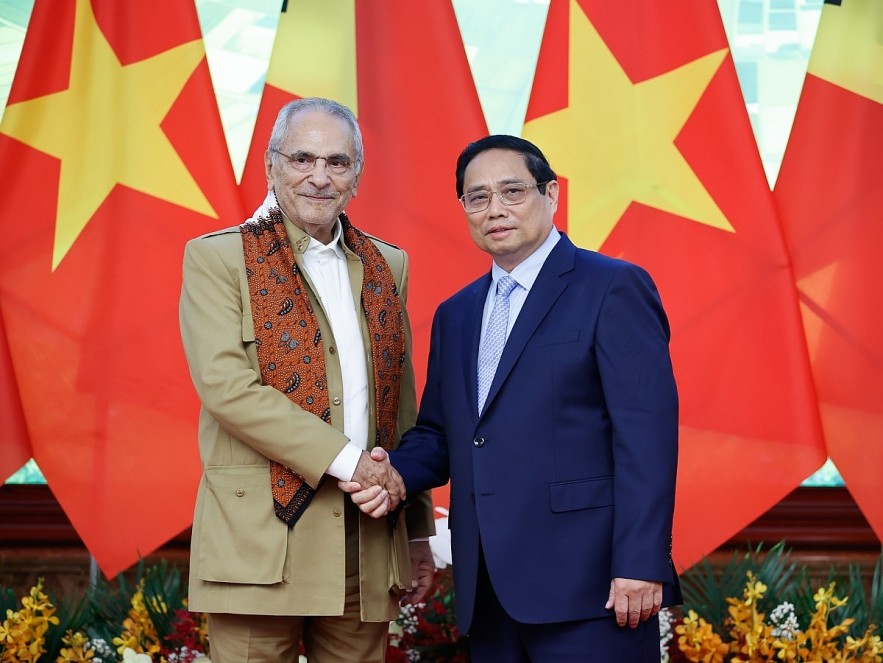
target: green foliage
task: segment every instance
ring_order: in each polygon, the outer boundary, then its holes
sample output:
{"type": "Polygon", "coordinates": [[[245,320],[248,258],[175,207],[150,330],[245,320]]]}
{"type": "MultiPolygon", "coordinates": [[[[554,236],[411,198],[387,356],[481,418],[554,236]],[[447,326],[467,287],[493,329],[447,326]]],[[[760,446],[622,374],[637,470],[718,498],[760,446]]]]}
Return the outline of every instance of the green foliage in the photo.
{"type": "MultiPolygon", "coordinates": [[[[764,552],[762,544],[745,552],[736,551],[723,569],[716,571],[706,558],[682,574],[680,579],[684,598],[683,613],[693,610],[719,633],[726,633],[728,629],[725,624],[728,613],[727,597],[741,597],[748,571],[752,572],[756,578],[768,587],[766,594],[758,603],[758,609],[768,615],[777,606],[785,602],[793,603],[799,624],[805,628],[816,608],[814,596],[816,589],[806,567],[798,568],[784,542],[779,542],[764,552]]],[[[826,583],[815,583],[826,585],[836,582],[835,595],[848,597],[848,601],[838,612],[838,620],[851,617],[855,620],[848,632],[854,637],[860,637],[870,624],[883,624],[883,554],[876,562],[870,595],[866,592],[860,565],[851,564],[844,570],[833,567],[829,570],[826,583]]]]}
{"type": "Polygon", "coordinates": [[[59,624],[51,626],[46,633],[45,647],[47,652],[44,656],[45,661],[55,661],[64,645],[62,639],[68,631],[75,632],[84,630],[86,626],[91,620],[92,613],[87,594],[73,601],[59,602],[51,595],[49,595],[50,600],[57,608],[56,616],[59,620],[59,624]]]}
{"type": "MultiPolygon", "coordinates": [[[[48,600],[55,609],[59,624],[49,624],[44,643],[46,652],[40,657],[40,661],[55,661],[64,645],[62,639],[68,631],[85,633],[91,640],[101,639],[109,646],[127,630],[126,621],[132,619],[133,599],[141,588],[143,599],[142,616],[151,622],[163,652],[171,652],[186,644],[191,652],[198,651],[203,644],[198,616],[190,616],[186,611],[186,587],[182,586],[180,570],[165,560],[147,567],[142,559],[128,576],[120,574],[112,581],[101,580],[76,599],[60,602],[47,593],[48,600]]],[[[11,588],[0,586],[0,625],[5,617],[7,608],[14,612],[21,610],[21,600],[11,588]]],[[[5,646],[0,642],[0,659],[5,646]]]]}
{"type": "Polygon", "coordinates": [[[762,544],[745,552],[735,551],[729,561],[721,571],[716,571],[706,557],[679,577],[684,597],[684,613],[692,609],[714,627],[715,631],[722,632],[728,609],[727,597],[741,597],[748,571],[753,572],[756,578],[768,586],[769,591],[761,606],[766,612],[776,605],[765,605],[783,595],[794,578],[797,564],[790,560],[790,551],[785,551],[784,542],[780,542],[770,548],[765,554],[762,550],[762,544]]]}
{"type": "Polygon", "coordinates": [[[187,595],[186,588],[182,588],[180,573],[177,567],[168,565],[167,560],[161,560],[158,564],[144,569],[143,564],[139,564],[139,583],[143,578],[144,588],[145,605],[153,623],[160,634],[170,634],[174,632],[175,610],[180,608],[186,604],[187,595]]]}
{"type": "Polygon", "coordinates": [[[16,610],[18,606],[18,598],[10,587],[0,587],[0,621],[6,617],[7,610],[16,610]]]}

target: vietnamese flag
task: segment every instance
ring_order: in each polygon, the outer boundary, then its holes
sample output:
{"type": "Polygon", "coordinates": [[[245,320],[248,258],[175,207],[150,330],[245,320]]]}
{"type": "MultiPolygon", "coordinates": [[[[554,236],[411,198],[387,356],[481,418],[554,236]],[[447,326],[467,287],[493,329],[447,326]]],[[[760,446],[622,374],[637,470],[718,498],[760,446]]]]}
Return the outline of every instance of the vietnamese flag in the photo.
{"type": "Polygon", "coordinates": [[[679,568],[690,566],[779,501],[825,461],[807,353],[788,258],[747,115],[716,2],[686,2],[571,0],[551,3],[523,136],[541,147],[566,186],[559,219],[576,244],[645,266],[657,283],[671,323],[673,361],[680,394],[680,452],[674,528],[674,558],[679,568]]]}
{"type": "Polygon", "coordinates": [[[799,104],[774,192],[794,270],[828,454],[839,470],[848,489],[879,538],[883,540],[883,356],[883,316],[880,311],[883,300],[883,188],[880,177],[883,166],[883,4],[878,0],[844,0],[824,4],[799,104]]]}
{"type": "Polygon", "coordinates": [[[473,245],[455,190],[455,163],[461,149],[487,132],[451,2],[395,2],[391,0],[289,0],[281,15],[258,118],[241,185],[245,208],[256,209],[266,193],[263,156],[278,109],[293,98],[320,96],[333,98],[354,110],[363,133],[366,164],[357,195],[347,211],[355,226],[403,248],[410,257],[408,307],[414,338],[414,364],[419,390],[424,382],[432,317],[439,303],[491,267],[489,258],[473,245]],[[317,67],[303,52],[322,53],[323,67],[317,67]]]}
{"type": "Polygon", "coordinates": [[[110,577],[130,566],[190,525],[199,473],[196,421],[198,405],[181,348],[177,317],[183,247],[187,238],[243,220],[193,4],[174,0],[120,3],[113,0],[36,0],[22,55],[0,127],[0,160],[5,188],[0,203],[0,223],[5,240],[0,247],[0,303],[21,404],[35,458],[53,492],[103,572],[110,577]]]}

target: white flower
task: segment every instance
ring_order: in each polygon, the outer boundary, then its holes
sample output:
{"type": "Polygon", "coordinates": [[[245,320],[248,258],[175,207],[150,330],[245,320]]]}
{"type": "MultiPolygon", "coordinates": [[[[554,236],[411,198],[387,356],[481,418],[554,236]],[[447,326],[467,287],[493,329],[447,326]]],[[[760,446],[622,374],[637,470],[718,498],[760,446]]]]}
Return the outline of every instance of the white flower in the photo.
{"type": "Polygon", "coordinates": [[[123,663],[152,663],[151,657],[147,654],[141,653],[137,653],[129,647],[124,649],[122,659],[123,663]]]}
{"type": "Polygon", "coordinates": [[[776,607],[770,614],[770,620],[773,626],[771,632],[774,637],[783,638],[791,641],[800,630],[793,605],[788,602],[784,602],[776,607]]]}
{"type": "Polygon", "coordinates": [[[660,647],[661,663],[669,663],[668,644],[673,637],[672,625],[675,620],[674,615],[666,608],[661,608],[658,614],[659,619],[660,641],[660,647]]]}
{"type": "Polygon", "coordinates": [[[105,640],[98,638],[88,640],[87,647],[93,650],[95,655],[91,661],[94,663],[107,663],[117,660],[116,653],[105,640]]]}

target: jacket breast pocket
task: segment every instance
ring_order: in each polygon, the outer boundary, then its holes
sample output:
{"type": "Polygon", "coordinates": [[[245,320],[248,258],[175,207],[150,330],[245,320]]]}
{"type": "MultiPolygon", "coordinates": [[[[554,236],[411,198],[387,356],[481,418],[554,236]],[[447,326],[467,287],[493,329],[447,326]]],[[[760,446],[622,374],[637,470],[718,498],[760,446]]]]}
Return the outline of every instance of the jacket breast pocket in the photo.
{"type": "Polygon", "coordinates": [[[552,512],[563,512],[611,506],[613,505],[613,477],[608,477],[594,478],[554,483],[550,484],[550,504],[552,512]]]}
{"type": "Polygon", "coordinates": [[[533,338],[533,345],[538,347],[563,344],[571,343],[575,343],[579,341],[580,333],[580,329],[571,329],[569,330],[556,330],[547,332],[539,333],[533,338]]]}
{"type": "Polygon", "coordinates": [[[275,517],[268,465],[208,467],[205,472],[206,486],[199,543],[198,577],[205,581],[257,584],[281,583],[286,552],[288,527],[275,517]]]}

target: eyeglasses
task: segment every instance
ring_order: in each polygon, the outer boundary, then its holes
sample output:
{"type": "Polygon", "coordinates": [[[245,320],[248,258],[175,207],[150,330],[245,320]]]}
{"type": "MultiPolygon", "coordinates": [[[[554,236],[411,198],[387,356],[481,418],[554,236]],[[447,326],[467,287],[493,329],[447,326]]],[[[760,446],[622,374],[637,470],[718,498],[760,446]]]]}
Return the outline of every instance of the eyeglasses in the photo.
{"type": "Polygon", "coordinates": [[[527,184],[519,182],[512,182],[503,185],[499,191],[488,190],[484,189],[468,192],[463,195],[459,199],[465,211],[470,214],[485,211],[489,206],[494,193],[498,196],[502,204],[508,206],[520,204],[525,200],[530,189],[548,184],[550,182],[540,182],[532,184],[527,184]]]}
{"type": "Polygon", "coordinates": [[[326,156],[317,156],[308,152],[298,151],[290,155],[284,153],[274,149],[269,150],[285,158],[291,166],[301,172],[310,172],[315,168],[318,160],[324,160],[328,170],[335,174],[344,174],[352,167],[352,161],[348,156],[339,154],[326,156]]]}

